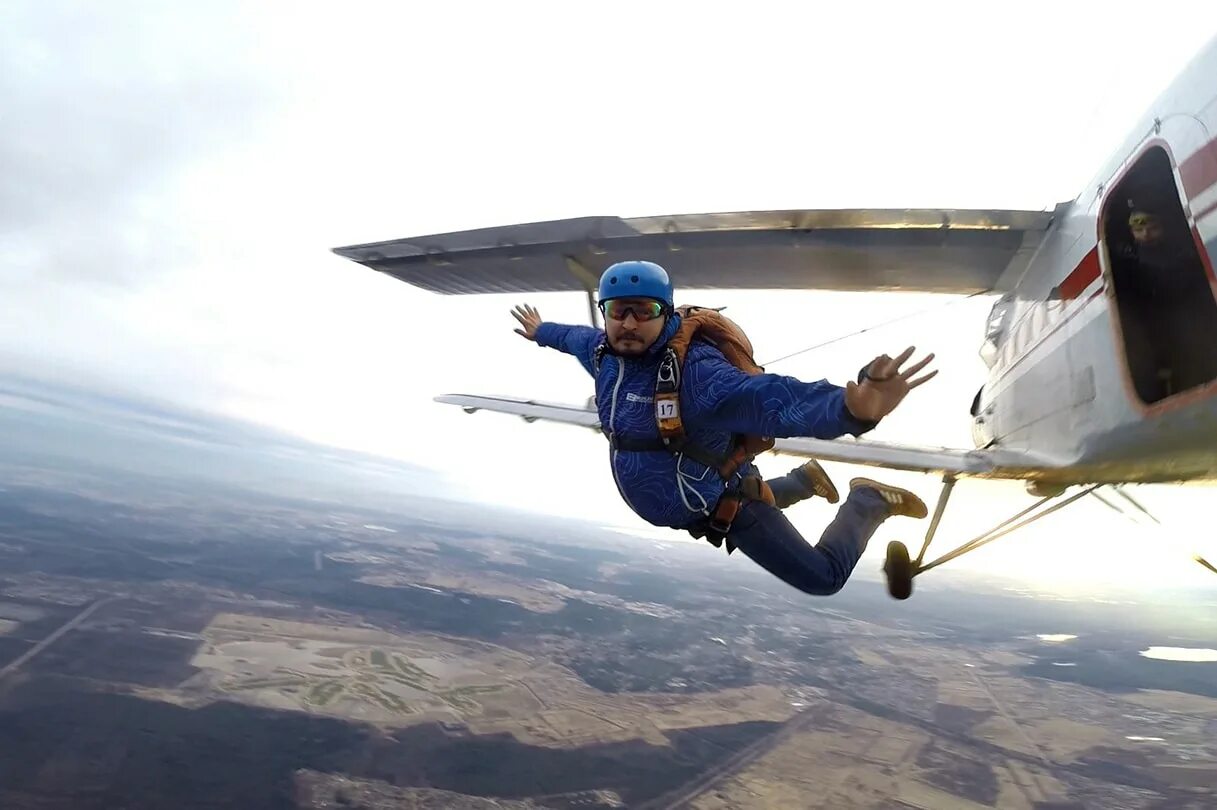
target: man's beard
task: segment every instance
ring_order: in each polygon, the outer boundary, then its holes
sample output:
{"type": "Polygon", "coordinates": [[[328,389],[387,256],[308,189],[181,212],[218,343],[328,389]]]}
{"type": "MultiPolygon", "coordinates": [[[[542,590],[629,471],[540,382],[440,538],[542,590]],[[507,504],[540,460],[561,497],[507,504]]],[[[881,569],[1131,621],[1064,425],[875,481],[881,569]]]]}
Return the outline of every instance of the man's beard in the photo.
{"type": "Polygon", "coordinates": [[[620,336],[613,341],[613,348],[618,354],[630,356],[637,356],[643,354],[646,349],[644,342],[638,335],[630,335],[628,336],[620,336]],[[627,338],[632,342],[626,343],[627,338]]]}

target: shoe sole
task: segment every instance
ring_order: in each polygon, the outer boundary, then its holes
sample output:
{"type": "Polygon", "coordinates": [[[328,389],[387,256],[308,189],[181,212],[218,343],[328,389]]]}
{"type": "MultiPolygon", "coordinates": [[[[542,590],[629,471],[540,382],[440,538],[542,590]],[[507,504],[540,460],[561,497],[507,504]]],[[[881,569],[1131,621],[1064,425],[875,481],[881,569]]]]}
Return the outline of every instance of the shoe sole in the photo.
{"type": "Polygon", "coordinates": [[[920,519],[928,517],[928,510],[923,501],[910,491],[865,478],[856,478],[850,481],[851,490],[861,487],[868,487],[877,491],[890,506],[894,514],[920,519]]]}
{"type": "Polygon", "coordinates": [[[839,493],[823,468],[819,463],[813,460],[803,465],[802,469],[809,479],[815,494],[826,499],[830,503],[836,504],[839,500],[839,493]]]}

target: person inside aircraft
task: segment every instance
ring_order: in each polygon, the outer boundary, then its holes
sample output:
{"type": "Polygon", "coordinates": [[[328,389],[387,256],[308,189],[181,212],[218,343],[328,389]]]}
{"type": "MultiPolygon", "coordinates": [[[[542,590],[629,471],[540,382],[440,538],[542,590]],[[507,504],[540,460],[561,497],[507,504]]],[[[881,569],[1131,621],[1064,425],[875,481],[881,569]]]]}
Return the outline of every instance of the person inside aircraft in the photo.
{"type": "Polygon", "coordinates": [[[1156,399],[1208,382],[1217,372],[1211,353],[1201,348],[1209,342],[1206,338],[1217,316],[1212,290],[1198,257],[1192,237],[1181,211],[1175,216],[1166,215],[1166,206],[1139,201],[1131,204],[1127,222],[1131,240],[1125,252],[1132,272],[1126,275],[1121,293],[1133,299],[1133,312],[1124,314],[1135,340],[1145,343],[1144,362],[1152,363],[1153,373],[1160,387],[1156,399]]]}
{"type": "Polygon", "coordinates": [[[753,464],[755,454],[772,445],[772,437],[809,436],[824,438],[865,434],[937,371],[917,376],[933,358],[932,354],[904,369],[913,347],[894,358],[884,355],[873,360],[845,387],[765,373],[751,360],[752,346],[736,325],[714,310],[673,307],[673,286],[664,268],[648,261],[625,261],[610,266],[600,278],[598,304],[605,317],[605,329],[545,322],[529,304],[515,307],[516,333],[535,343],[575,356],[594,379],[600,423],[610,443],[610,467],[620,495],[631,509],[650,524],[682,530],[731,551],[735,548],[789,585],[813,595],[829,595],[842,589],[875,531],[891,515],[925,518],[926,504],[909,491],[864,478],[852,479],[848,496],[816,545],[809,544],[780,510],[817,493],[835,504],[838,493],[822,468],[814,460],[780,478],[765,482],[753,464]]]}
{"type": "Polygon", "coordinates": [[[1178,294],[1182,286],[1178,282],[1185,271],[1184,265],[1190,257],[1190,233],[1180,232],[1178,228],[1169,230],[1162,216],[1147,206],[1135,206],[1131,211],[1128,222],[1134,245],[1135,254],[1143,271],[1142,278],[1151,283],[1146,286],[1147,293],[1159,298],[1165,298],[1178,294]]]}

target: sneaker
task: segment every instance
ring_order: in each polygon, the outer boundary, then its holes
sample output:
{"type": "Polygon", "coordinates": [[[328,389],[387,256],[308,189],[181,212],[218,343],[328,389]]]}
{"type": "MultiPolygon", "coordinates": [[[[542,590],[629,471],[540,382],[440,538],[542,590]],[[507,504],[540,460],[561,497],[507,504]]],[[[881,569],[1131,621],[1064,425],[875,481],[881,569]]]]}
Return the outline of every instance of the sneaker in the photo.
{"type": "Polygon", "coordinates": [[[888,503],[890,514],[895,515],[901,515],[916,518],[924,518],[929,514],[926,505],[920,498],[908,490],[888,485],[866,478],[853,478],[850,483],[851,490],[864,487],[876,490],[888,503]]]}
{"type": "Polygon", "coordinates": [[[824,498],[830,503],[837,503],[839,499],[839,493],[826,472],[816,460],[811,460],[791,471],[791,474],[798,476],[806,483],[809,489],[813,494],[824,498]]]}

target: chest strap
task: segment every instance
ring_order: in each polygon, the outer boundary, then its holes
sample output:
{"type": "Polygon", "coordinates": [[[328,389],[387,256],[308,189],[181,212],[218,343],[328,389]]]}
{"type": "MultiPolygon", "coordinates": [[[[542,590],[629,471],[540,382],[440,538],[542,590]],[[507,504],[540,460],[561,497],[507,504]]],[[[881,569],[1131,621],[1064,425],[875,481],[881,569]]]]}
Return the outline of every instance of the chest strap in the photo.
{"type": "Polygon", "coordinates": [[[611,434],[608,437],[611,447],[615,450],[626,452],[663,452],[671,454],[680,454],[722,474],[725,469],[730,471],[721,477],[730,478],[739,464],[732,465],[733,454],[717,455],[702,447],[689,441],[677,446],[668,443],[657,437],[644,438],[611,434]]]}
{"type": "Polygon", "coordinates": [[[668,447],[660,438],[643,438],[628,436],[621,436],[617,434],[608,434],[608,439],[612,449],[625,452],[670,452],[668,447]]]}

